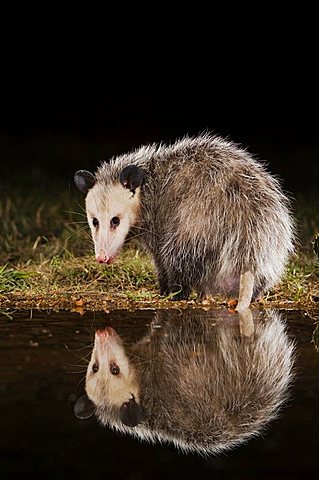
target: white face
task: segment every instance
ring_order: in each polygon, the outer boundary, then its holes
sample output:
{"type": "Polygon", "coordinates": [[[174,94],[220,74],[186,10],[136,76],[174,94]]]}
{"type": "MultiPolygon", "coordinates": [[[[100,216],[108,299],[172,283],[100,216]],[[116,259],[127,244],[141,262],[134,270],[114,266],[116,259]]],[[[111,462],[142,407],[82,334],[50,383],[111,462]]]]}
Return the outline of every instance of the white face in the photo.
{"type": "Polygon", "coordinates": [[[88,368],[86,378],[86,393],[96,406],[102,406],[107,403],[116,406],[120,407],[123,403],[133,399],[139,400],[139,391],[136,379],[135,369],[130,363],[125,352],[121,339],[111,327],[108,327],[104,330],[98,330],[95,335],[95,340],[91,358],[88,368]]]}
{"type": "Polygon", "coordinates": [[[112,263],[123,246],[126,237],[130,229],[135,223],[137,219],[140,207],[140,187],[136,188],[134,195],[129,189],[126,189],[120,183],[106,187],[105,185],[95,184],[89,191],[86,198],[86,207],[88,222],[90,226],[94,243],[95,249],[96,260],[101,263],[112,263]]]}

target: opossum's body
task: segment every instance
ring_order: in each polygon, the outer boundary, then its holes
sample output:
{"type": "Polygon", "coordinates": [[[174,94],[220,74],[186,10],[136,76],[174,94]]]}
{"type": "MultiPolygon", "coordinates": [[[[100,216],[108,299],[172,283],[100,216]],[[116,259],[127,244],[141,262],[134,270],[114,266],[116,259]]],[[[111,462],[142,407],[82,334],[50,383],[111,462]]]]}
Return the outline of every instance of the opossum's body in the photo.
{"type": "Polygon", "coordinates": [[[232,143],[219,138],[206,135],[195,138],[186,138],[170,146],[148,146],[103,163],[94,176],[79,186],[82,170],[76,173],[76,183],[82,191],[88,192],[86,203],[89,223],[91,227],[98,261],[111,262],[119,252],[129,231],[136,235],[153,257],[162,294],[179,292],[176,298],[187,299],[193,288],[201,297],[212,294],[238,291],[241,275],[250,271],[253,281],[253,291],[255,296],[274,285],[280,278],[289,254],[293,249],[293,227],[289,212],[287,199],[282,192],[278,182],[249,154],[232,143]],[[99,221],[100,233],[92,224],[92,218],[99,221]],[[113,225],[114,218],[121,223],[113,225]]]}
{"type": "Polygon", "coordinates": [[[102,424],[117,430],[151,442],[170,442],[183,451],[194,451],[205,455],[218,453],[231,448],[260,433],[277,414],[279,408],[287,396],[287,390],[292,377],[293,357],[293,346],[285,331],[284,324],[279,315],[273,312],[268,312],[265,319],[261,319],[254,313],[255,333],[250,340],[240,337],[238,325],[232,323],[236,317],[226,319],[219,313],[204,313],[195,316],[191,313],[173,313],[168,319],[166,311],[157,314],[157,321],[162,328],[155,329],[154,334],[137,343],[132,349],[125,352],[120,340],[114,342],[114,335],[103,340],[104,357],[113,358],[113,362],[118,363],[120,371],[119,375],[112,375],[108,367],[103,371],[100,339],[97,335],[87,374],[86,387],[88,398],[79,401],[84,406],[77,408],[79,418],[87,402],[91,403],[90,414],[95,413],[102,424]],[[91,369],[99,357],[99,370],[95,372],[91,369]],[[128,414],[122,410],[131,410],[128,414]]]}

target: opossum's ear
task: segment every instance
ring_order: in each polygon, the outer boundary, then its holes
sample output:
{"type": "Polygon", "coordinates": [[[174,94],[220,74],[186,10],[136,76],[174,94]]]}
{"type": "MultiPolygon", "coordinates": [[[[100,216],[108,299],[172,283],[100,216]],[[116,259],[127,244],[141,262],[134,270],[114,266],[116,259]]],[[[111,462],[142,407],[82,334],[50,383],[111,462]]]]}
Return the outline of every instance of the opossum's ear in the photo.
{"type": "Polygon", "coordinates": [[[120,174],[120,181],[123,186],[133,192],[134,192],[136,188],[140,186],[143,180],[144,174],[143,170],[140,168],[134,165],[129,165],[122,170],[120,174]]]}
{"type": "Polygon", "coordinates": [[[145,419],[145,415],[140,404],[135,401],[134,399],[130,399],[129,401],[123,403],[121,407],[120,408],[120,418],[123,423],[127,426],[131,427],[135,427],[137,425],[145,419]]]}
{"type": "Polygon", "coordinates": [[[74,413],[77,418],[81,419],[81,420],[90,418],[95,412],[96,408],[94,404],[88,397],[86,394],[85,394],[80,397],[79,397],[74,406],[74,413]]]}
{"type": "Polygon", "coordinates": [[[93,187],[96,181],[95,178],[91,172],[84,170],[78,170],[74,175],[74,180],[75,184],[79,190],[83,193],[87,194],[89,190],[93,187]]]}

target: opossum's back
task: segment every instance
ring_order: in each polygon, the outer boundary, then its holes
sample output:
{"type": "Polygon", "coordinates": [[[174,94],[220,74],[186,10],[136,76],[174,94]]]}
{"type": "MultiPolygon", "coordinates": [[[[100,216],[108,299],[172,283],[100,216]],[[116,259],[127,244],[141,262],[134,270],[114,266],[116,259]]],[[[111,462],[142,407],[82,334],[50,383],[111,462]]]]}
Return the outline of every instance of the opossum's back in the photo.
{"type": "Polygon", "coordinates": [[[184,148],[172,150],[156,167],[154,172],[156,186],[156,204],[157,221],[159,225],[166,225],[166,229],[177,244],[194,244],[194,239],[201,244],[209,242],[211,237],[214,244],[217,238],[223,245],[231,233],[232,243],[236,243],[236,236],[240,237],[240,241],[245,243],[246,239],[259,232],[267,238],[271,232],[268,227],[278,227],[278,236],[285,235],[284,231],[288,229],[287,236],[291,236],[291,228],[289,224],[287,200],[282,193],[278,183],[264,168],[247,153],[230,143],[216,138],[210,141],[196,146],[196,142],[184,148]],[[286,221],[282,229],[279,227],[286,221]]]}
{"type": "Polygon", "coordinates": [[[260,206],[259,202],[269,205],[281,200],[282,196],[278,183],[270,176],[261,164],[256,161],[246,152],[238,148],[230,142],[226,142],[218,138],[211,138],[209,142],[202,142],[198,139],[198,143],[194,140],[185,143],[185,148],[176,144],[175,149],[168,150],[156,163],[154,171],[154,181],[157,187],[156,192],[158,197],[162,200],[167,196],[170,210],[174,204],[195,217],[199,213],[209,212],[214,206],[215,210],[221,204],[224,211],[226,206],[230,212],[232,208],[238,208],[247,204],[251,206],[255,204],[260,206]]]}

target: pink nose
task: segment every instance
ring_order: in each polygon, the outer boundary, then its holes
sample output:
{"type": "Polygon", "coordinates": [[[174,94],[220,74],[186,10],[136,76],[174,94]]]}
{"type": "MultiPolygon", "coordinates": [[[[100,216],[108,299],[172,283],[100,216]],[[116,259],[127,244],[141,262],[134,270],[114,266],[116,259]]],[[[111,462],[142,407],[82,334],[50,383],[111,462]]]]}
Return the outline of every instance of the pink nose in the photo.
{"type": "Polygon", "coordinates": [[[105,255],[99,255],[96,257],[96,261],[99,263],[107,263],[109,260],[109,256],[105,255]]]}

